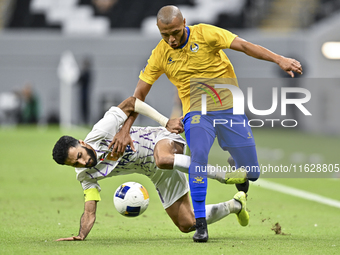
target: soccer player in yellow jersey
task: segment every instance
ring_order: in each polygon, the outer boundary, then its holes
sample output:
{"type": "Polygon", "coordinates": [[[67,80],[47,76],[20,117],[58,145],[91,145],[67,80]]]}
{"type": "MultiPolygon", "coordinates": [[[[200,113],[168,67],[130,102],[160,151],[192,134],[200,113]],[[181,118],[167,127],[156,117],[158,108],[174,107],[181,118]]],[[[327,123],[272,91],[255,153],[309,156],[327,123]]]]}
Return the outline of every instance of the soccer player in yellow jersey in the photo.
{"type": "MultiPolygon", "coordinates": [[[[223,88],[215,89],[214,85],[219,83],[238,86],[234,69],[230,61],[222,49],[230,49],[242,52],[252,57],[276,63],[285,71],[293,77],[295,73],[302,74],[301,64],[296,60],[278,55],[258,45],[245,41],[229,31],[209,25],[203,24],[188,27],[179,9],[175,6],[165,6],[158,11],[157,18],[157,25],[163,38],[152,52],[147,65],[141,72],[134,96],[143,101],[151,88],[153,83],[164,73],[177,88],[179,96],[182,102],[184,117],[183,121],[186,139],[191,151],[191,163],[189,173],[189,181],[196,222],[196,231],[193,237],[194,242],[206,242],[208,238],[205,207],[205,201],[207,185],[206,173],[205,169],[207,165],[209,152],[216,136],[222,149],[229,152],[235,161],[236,169],[243,167],[247,170],[247,178],[231,180],[225,178],[227,183],[239,183],[237,189],[247,191],[247,180],[256,181],[259,176],[259,168],[253,135],[246,115],[233,115],[233,98],[230,90],[223,88]],[[206,101],[207,112],[203,114],[201,103],[202,94],[211,94],[206,101]],[[236,125],[213,125],[215,119],[227,119],[236,125]]],[[[113,151],[122,152],[127,144],[133,147],[132,141],[128,134],[137,114],[133,114],[125,123],[121,130],[112,141],[113,151]]]]}

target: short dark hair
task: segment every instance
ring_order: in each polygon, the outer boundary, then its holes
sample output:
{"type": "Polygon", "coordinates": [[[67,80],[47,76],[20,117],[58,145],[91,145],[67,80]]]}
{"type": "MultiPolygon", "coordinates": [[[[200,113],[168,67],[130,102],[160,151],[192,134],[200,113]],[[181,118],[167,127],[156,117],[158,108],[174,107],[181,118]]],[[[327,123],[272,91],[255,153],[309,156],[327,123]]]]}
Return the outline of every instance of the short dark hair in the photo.
{"type": "Polygon", "coordinates": [[[53,154],[53,159],[59,164],[64,165],[66,160],[68,156],[68,152],[70,147],[77,147],[79,143],[80,142],[76,139],[70,136],[62,136],[56,143],[53,149],[52,156],[53,154]]]}

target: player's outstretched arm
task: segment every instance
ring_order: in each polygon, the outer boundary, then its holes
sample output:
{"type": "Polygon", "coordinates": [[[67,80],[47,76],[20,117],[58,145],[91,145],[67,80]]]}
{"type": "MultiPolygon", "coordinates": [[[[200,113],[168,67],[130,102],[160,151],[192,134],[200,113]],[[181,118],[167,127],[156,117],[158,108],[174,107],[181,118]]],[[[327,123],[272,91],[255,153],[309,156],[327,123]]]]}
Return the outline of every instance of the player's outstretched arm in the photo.
{"type": "Polygon", "coordinates": [[[139,80],[138,84],[133,97],[130,97],[122,102],[118,107],[123,110],[126,115],[129,116],[122,128],[115,136],[109,146],[110,149],[112,146],[112,155],[116,153],[120,154],[124,153],[126,146],[129,145],[134,152],[135,150],[132,139],[129,134],[130,129],[135,119],[139,113],[148,117],[154,120],[159,123],[163,126],[167,128],[167,130],[173,133],[181,133],[184,131],[182,123],[183,116],[179,118],[170,120],[161,114],[156,110],[150,106],[143,102],[145,98],[151,87],[151,85],[141,80],[139,80]]]}
{"type": "Polygon", "coordinates": [[[160,124],[164,127],[166,127],[170,132],[175,133],[180,133],[184,131],[183,128],[182,122],[183,117],[177,118],[170,120],[155,109],[149,105],[137,98],[133,97],[129,97],[120,104],[118,106],[128,117],[133,111],[137,113],[141,114],[154,120],[160,124]]]}
{"type": "Polygon", "coordinates": [[[137,98],[135,104],[135,112],[137,112],[154,120],[160,124],[164,127],[166,127],[168,131],[169,131],[176,134],[181,133],[185,130],[183,128],[182,121],[183,117],[172,119],[170,120],[166,117],[150,106],[137,98]]]}
{"type": "MultiPolygon", "coordinates": [[[[134,111],[136,112],[144,115],[151,118],[159,123],[168,129],[168,131],[175,133],[180,133],[184,132],[183,126],[181,121],[183,118],[172,119],[170,120],[159,113],[156,110],[149,106],[145,104],[143,106],[143,102],[144,102],[146,97],[150,90],[152,85],[147,83],[140,79],[135,90],[133,97],[137,98],[136,99],[135,107],[134,111]]],[[[130,129],[132,125],[133,124],[129,125],[129,129],[130,129]]]]}
{"type": "Polygon", "coordinates": [[[96,211],[97,201],[86,201],[85,204],[84,208],[84,212],[81,218],[80,224],[80,228],[78,236],[74,236],[66,238],[62,238],[55,240],[58,241],[81,241],[85,239],[91,230],[94,224],[96,217],[96,211]]]}
{"type": "MultiPolygon", "coordinates": [[[[133,142],[131,138],[129,133],[130,129],[138,115],[138,113],[134,112],[133,112],[129,115],[127,114],[128,118],[123,125],[121,129],[115,136],[109,146],[110,149],[112,146],[112,153],[116,153],[120,154],[124,153],[125,149],[127,145],[130,145],[131,149],[134,150],[133,142]]],[[[144,101],[146,96],[151,88],[151,85],[141,80],[139,80],[133,96],[136,98],[141,99],[139,100],[144,101]]]]}
{"type": "Polygon", "coordinates": [[[241,38],[237,37],[233,40],[233,41],[230,46],[230,49],[243,52],[248,55],[255,58],[259,59],[273,62],[279,65],[281,69],[285,71],[292,77],[294,77],[294,72],[299,73],[297,74],[302,74],[302,67],[299,61],[296,60],[291,58],[287,58],[279,55],[259,45],[256,45],[252,43],[248,42],[241,38]]]}

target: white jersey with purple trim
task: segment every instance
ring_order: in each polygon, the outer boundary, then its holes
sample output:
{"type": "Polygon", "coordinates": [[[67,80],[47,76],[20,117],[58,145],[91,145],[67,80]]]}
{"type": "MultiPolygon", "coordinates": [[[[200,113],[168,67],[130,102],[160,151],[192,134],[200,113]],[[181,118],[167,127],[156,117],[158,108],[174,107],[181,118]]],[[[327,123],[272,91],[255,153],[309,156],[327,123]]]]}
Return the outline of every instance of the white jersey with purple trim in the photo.
{"type": "Polygon", "coordinates": [[[153,154],[154,149],[157,142],[163,139],[170,139],[185,144],[185,140],[179,135],[171,133],[162,127],[137,127],[133,126],[130,131],[130,134],[133,141],[136,152],[133,151],[128,145],[124,153],[121,157],[111,157],[111,151],[107,148],[115,135],[119,130],[120,126],[124,123],[127,117],[123,111],[117,107],[111,107],[109,111],[107,111],[104,117],[96,124],[94,126],[92,130],[83,141],[88,144],[96,151],[97,157],[97,165],[90,168],[76,168],[77,180],[80,181],[84,190],[92,188],[96,188],[100,191],[100,187],[97,181],[104,178],[120,175],[125,175],[135,173],[146,175],[153,181],[156,170],[161,171],[157,168],[153,154]]]}

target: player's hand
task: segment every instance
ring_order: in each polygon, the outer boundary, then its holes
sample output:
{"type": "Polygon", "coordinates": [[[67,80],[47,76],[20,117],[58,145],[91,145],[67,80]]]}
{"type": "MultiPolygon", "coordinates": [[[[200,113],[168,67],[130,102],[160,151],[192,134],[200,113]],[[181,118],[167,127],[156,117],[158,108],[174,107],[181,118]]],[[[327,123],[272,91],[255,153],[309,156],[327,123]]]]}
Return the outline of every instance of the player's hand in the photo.
{"type": "Polygon", "coordinates": [[[300,62],[296,60],[295,59],[282,57],[278,64],[282,70],[286,71],[293,79],[294,77],[294,73],[292,72],[295,72],[299,74],[302,74],[303,72],[302,67],[300,62]]]}
{"type": "Polygon", "coordinates": [[[80,237],[80,236],[74,236],[66,238],[61,238],[54,241],[82,241],[85,239],[80,237]]]}
{"type": "Polygon", "coordinates": [[[129,133],[125,133],[121,131],[115,135],[115,136],[112,141],[109,145],[109,150],[112,146],[112,150],[111,155],[113,157],[118,154],[118,155],[122,155],[125,151],[126,146],[129,145],[134,152],[136,151],[134,147],[133,141],[129,133]]]}
{"type": "Polygon", "coordinates": [[[182,115],[182,117],[173,119],[170,119],[167,123],[166,127],[169,132],[179,134],[183,132],[184,132],[183,121],[182,123],[183,117],[182,115]]]}

